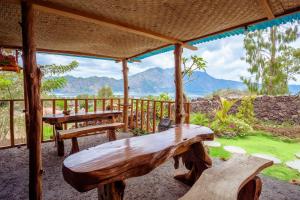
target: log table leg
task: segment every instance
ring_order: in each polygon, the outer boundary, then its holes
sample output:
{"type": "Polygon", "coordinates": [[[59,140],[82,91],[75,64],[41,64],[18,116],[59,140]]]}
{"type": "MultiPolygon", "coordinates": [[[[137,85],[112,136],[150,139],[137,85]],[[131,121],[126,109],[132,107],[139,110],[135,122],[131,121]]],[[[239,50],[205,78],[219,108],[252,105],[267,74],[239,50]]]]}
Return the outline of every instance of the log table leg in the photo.
{"type": "Polygon", "coordinates": [[[61,123],[56,123],[55,125],[55,129],[56,137],[55,139],[57,143],[57,150],[58,156],[64,156],[64,141],[59,139],[58,130],[63,130],[63,125],[61,123]]]}
{"type": "Polygon", "coordinates": [[[238,200],[258,200],[262,189],[262,183],[261,179],[257,176],[254,177],[254,178],[247,183],[246,184],[239,192],[238,196],[238,200]]]}
{"type": "Polygon", "coordinates": [[[107,135],[109,139],[109,141],[113,141],[116,140],[116,136],[115,129],[111,129],[107,131],[107,135]]]}
{"type": "Polygon", "coordinates": [[[75,153],[79,152],[79,148],[78,141],[76,137],[73,137],[72,139],[72,143],[70,155],[75,153]]]}
{"type": "Polygon", "coordinates": [[[192,145],[191,144],[190,150],[176,157],[174,157],[175,161],[175,165],[174,166],[176,170],[178,167],[178,159],[181,158],[183,163],[188,170],[190,170],[188,173],[175,176],[174,178],[188,185],[192,186],[195,182],[199,178],[203,171],[212,166],[212,161],[201,142],[200,142],[192,145]]]}
{"type": "Polygon", "coordinates": [[[122,200],[124,196],[125,184],[125,182],[123,181],[118,181],[116,182],[103,185],[99,185],[98,188],[98,200],[122,200]]]}

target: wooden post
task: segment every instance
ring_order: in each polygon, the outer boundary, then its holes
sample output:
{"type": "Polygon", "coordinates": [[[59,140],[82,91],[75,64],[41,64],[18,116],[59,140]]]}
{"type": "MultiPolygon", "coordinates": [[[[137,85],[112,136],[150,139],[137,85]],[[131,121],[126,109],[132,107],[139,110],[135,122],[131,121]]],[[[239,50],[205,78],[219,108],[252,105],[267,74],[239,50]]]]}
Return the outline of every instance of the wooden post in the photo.
{"type": "Polygon", "coordinates": [[[24,69],[24,77],[25,89],[28,101],[29,125],[28,135],[29,137],[29,200],[37,200],[42,199],[42,170],[41,147],[41,140],[42,118],[42,112],[40,94],[41,76],[41,72],[37,66],[36,61],[36,48],[34,34],[34,11],[33,6],[31,0],[25,1],[21,1],[22,25],[22,37],[23,47],[24,69]]]}
{"type": "Polygon", "coordinates": [[[126,132],[128,131],[128,73],[127,60],[125,59],[123,60],[122,61],[123,74],[124,88],[124,93],[123,110],[123,119],[124,127],[123,131],[126,132]]]}
{"type": "MultiPolygon", "coordinates": [[[[28,150],[29,148],[29,123],[30,117],[29,119],[28,104],[28,97],[26,89],[26,87],[27,83],[26,85],[25,73],[23,69],[23,82],[24,98],[24,106],[25,122],[26,138],[26,142],[28,150]]],[[[24,54],[22,54],[23,66],[25,62],[24,61],[24,54]]]]}
{"type": "Polygon", "coordinates": [[[183,93],[182,74],[181,68],[182,56],[182,45],[180,44],[176,44],[175,47],[174,55],[175,59],[175,92],[175,122],[176,124],[180,124],[182,123],[183,111],[183,93]]]}
{"type": "Polygon", "coordinates": [[[10,116],[9,114],[10,118],[10,133],[11,147],[14,147],[15,145],[14,130],[14,101],[12,100],[10,100],[9,109],[10,107],[10,116]]]}
{"type": "Polygon", "coordinates": [[[156,129],[156,101],[153,101],[153,125],[152,132],[155,133],[156,129]]]}

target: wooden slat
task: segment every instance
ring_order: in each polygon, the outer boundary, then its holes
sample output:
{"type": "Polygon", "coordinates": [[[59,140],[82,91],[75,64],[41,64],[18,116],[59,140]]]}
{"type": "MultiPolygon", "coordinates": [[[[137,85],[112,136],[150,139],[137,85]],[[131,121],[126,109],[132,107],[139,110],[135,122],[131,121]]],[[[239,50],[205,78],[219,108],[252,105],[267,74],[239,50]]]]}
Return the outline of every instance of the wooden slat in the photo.
{"type": "Polygon", "coordinates": [[[188,102],[185,104],[186,106],[185,121],[185,123],[189,124],[190,122],[190,102],[188,102]]]}
{"type": "Polygon", "coordinates": [[[97,101],[98,100],[94,99],[94,112],[98,111],[97,110],[97,101]]]}
{"type": "MultiPolygon", "coordinates": [[[[67,99],[64,99],[63,101],[64,105],[64,109],[63,107],[64,111],[67,111],[67,106],[68,108],[67,103],[67,99]]],[[[68,126],[65,122],[64,127],[65,130],[68,129],[68,126]]]]}
{"type": "MultiPolygon", "coordinates": [[[[75,113],[78,113],[78,99],[75,99],[75,113]]],[[[75,123],[75,127],[77,128],[78,127],[78,123],[76,121],[75,123]]]]}
{"type": "Polygon", "coordinates": [[[165,103],[162,101],[160,103],[160,120],[163,118],[164,106],[163,104],[165,103]]]}
{"type": "Polygon", "coordinates": [[[268,19],[274,19],[275,17],[275,15],[274,15],[268,2],[268,0],[259,0],[257,1],[261,4],[260,5],[268,19]]]}
{"type": "Polygon", "coordinates": [[[106,109],[106,104],[105,106],[106,102],[106,99],[102,99],[102,111],[105,111],[106,109]]]}
{"type": "Polygon", "coordinates": [[[153,123],[152,132],[155,133],[156,131],[156,101],[153,101],[153,123]]]}
{"type": "Polygon", "coordinates": [[[134,124],[133,126],[133,113],[134,105],[134,101],[135,100],[131,99],[131,109],[130,113],[131,111],[130,118],[130,128],[133,128],[134,124]]]}
{"type": "Polygon", "coordinates": [[[88,112],[89,105],[87,104],[89,104],[88,99],[85,99],[85,112],[88,112]]]}
{"type": "MultiPolygon", "coordinates": [[[[41,142],[43,142],[44,138],[44,125],[42,121],[42,125],[41,136],[41,142]]],[[[42,115],[44,115],[44,101],[42,98],[41,103],[42,111],[42,115]]]]}
{"type": "Polygon", "coordinates": [[[110,99],[110,110],[113,110],[113,105],[114,99],[110,99]]]}
{"type": "Polygon", "coordinates": [[[121,108],[121,100],[122,99],[118,98],[118,109],[120,112],[121,108]]]}
{"type": "Polygon", "coordinates": [[[14,147],[15,145],[14,130],[14,102],[15,101],[11,100],[9,106],[10,110],[9,108],[10,112],[9,116],[10,122],[10,136],[11,146],[14,147]]]}
{"type": "Polygon", "coordinates": [[[171,104],[173,103],[169,102],[168,103],[168,118],[171,119],[171,104]]]}
{"type": "Polygon", "coordinates": [[[90,13],[86,13],[82,12],[76,10],[61,6],[48,2],[35,1],[34,5],[36,9],[46,12],[66,17],[82,21],[95,24],[117,29],[121,31],[132,33],[146,37],[147,37],[161,41],[167,42],[173,44],[181,44],[182,46],[191,50],[197,50],[197,47],[190,45],[187,43],[181,42],[180,40],[154,32],[149,30],[145,30],[141,28],[126,24],[116,21],[102,17],[94,15],[90,13]]]}
{"type": "Polygon", "coordinates": [[[74,129],[64,130],[58,131],[59,135],[59,139],[70,139],[74,137],[78,137],[85,134],[94,132],[107,130],[121,128],[124,126],[124,123],[113,123],[109,124],[105,124],[90,126],[82,127],[74,129]]]}
{"type": "Polygon", "coordinates": [[[138,121],[140,120],[138,118],[139,114],[138,116],[139,112],[139,99],[136,99],[136,113],[135,111],[136,115],[136,123],[135,128],[138,128],[138,121]]]}
{"type": "Polygon", "coordinates": [[[143,129],[144,121],[144,100],[141,100],[141,123],[140,128],[143,129]]]}
{"type": "Polygon", "coordinates": [[[147,119],[146,124],[146,131],[149,132],[150,126],[150,102],[151,101],[147,100],[147,111],[146,115],[147,119]]]}
{"type": "Polygon", "coordinates": [[[55,114],[56,112],[56,101],[54,98],[52,101],[52,114],[55,114]]]}

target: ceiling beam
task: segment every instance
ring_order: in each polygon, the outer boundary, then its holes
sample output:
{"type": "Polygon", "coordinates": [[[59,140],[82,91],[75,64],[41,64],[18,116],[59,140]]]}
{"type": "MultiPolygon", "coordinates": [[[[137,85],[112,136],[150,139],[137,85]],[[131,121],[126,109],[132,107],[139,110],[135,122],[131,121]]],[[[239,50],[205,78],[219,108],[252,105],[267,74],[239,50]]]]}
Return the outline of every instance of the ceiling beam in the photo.
{"type": "Polygon", "coordinates": [[[274,15],[268,2],[268,0],[258,0],[260,5],[268,19],[274,19],[275,17],[275,15],[274,15]]]}
{"type": "Polygon", "coordinates": [[[41,11],[50,13],[70,18],[86,22],[117,29],[126,32],[131,33],[150,38],[165,42],[172,44],[180,44],[184,47],[191,50],[197,50],[197,47],[190,45],[179,40],[171,37],[147,30],[141,29],[141,28],[126,24],[112,20],[99,16],[94,15],[89,13],[86,13],[69,8],[56,5],[52,3],[39,1],[35,0],[33,3],[34,8],[41,11]]]}

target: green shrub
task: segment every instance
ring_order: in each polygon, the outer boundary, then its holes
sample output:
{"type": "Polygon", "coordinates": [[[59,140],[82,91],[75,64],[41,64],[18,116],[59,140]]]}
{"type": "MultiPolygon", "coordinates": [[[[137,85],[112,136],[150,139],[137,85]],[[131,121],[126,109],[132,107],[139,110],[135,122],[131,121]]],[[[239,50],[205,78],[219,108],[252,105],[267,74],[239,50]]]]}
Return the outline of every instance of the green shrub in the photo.
{"type": "Polygon", "coordinates": [[[221,121],[221,122],[225,122],[227,119],[229,115],[228,113],[233,105],[234,105],[235,101],[230,101],[225,99],[221,99],[221,108],[216,112],[215,119],[221,121]]]}
{"type": "Polygon", "coordinates": [[[231,137],[239,135],[240,136],[244,136],[246,132],[252,131],[253,130],[251,126],[244,121],[231,115],[230,115],[223,121],[217,119],[212,122],[210,127],[214,132],[216,134],[220,136],[227,136],[231,137]]]}
{"type": "Polygon", "coordinates": [[[191,116],[191,124],[194,124],[204,126],[209,126],[210,122],[210,121],[209,117],[205,114],[201,113],[193,113],[191,116]]]}
{"type": "Polygon", "coordinates": [[[238,108],[238,111],[236,115],[236,117],[242,120],[246,121],[250,123],[253,123],[255,119],[254,114],[254,108],[253,104],[254,98],[252,97],[245,97],[241,100],[241,104],[238,108]]]}
{"type": "Polygon", "coordinates": [[[144,130],[140,128],[134,128],[132,131],[133,135],[138,136],[145,135],[149,133],[144,130]]]}

